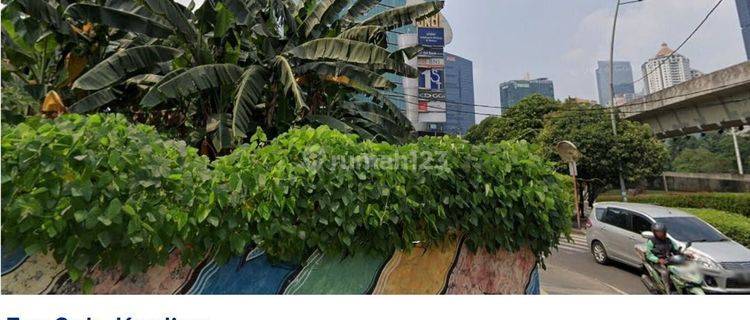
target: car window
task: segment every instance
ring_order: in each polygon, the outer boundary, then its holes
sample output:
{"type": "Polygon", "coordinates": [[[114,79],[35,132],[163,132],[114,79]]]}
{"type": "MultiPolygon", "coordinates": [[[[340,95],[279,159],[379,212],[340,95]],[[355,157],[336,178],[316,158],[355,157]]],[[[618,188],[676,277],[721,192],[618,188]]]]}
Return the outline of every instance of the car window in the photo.
{"type": "Polygon", "coordinates": [[[632,231],[638,234],[639,234],[645,231],[650,231],[652,224],[652,222],[646,218],[638,214],[634,213],[632,213],[632,231]]]}
{"type": "Polygon", "coordinates": [[[700,219],[693,217],[671,217],[669,218],[657,218],[656,220],[666,225],[668,234],[677,240],[684,242],[711,242],[728,241],[725,237],[716,231],[700,219]]]}
{"type": "Polygon", "coordinates": [[[597,220],[601,221],[603,217],[606,210],[605,208],[596,208],[595,210],[596,218],[597,220]]]}
{"type": "Polygon", "coordinates": [[[624,229],[629,230],[630,228],[629,218],[629,214],[625,211],[621,209],[609,208],[605,213],[602,219],[602,222],[608,224],[624,229]]]}

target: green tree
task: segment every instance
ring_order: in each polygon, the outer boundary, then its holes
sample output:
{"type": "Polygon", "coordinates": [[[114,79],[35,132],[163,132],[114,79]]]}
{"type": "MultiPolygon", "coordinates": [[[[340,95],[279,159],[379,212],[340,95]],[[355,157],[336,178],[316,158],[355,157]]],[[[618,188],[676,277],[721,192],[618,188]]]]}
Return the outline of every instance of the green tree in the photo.
{"type": "Polygon", "coordinates": [[[490,117],[484,120],[479,124],[471,127],[466,135],[466,139],[475,143],[481,142],[488,143],[494,143],[507,140],[523,140],[534,141],[544,125],[543,119],[546,114],[559,110],[560,104],[558,101],[536,94],[523,99],[517,104],[507,109],[501,117],[490,117]]]}
{"type": "MultiPolygon", "coordinates": [[[[733,139],[731,134],[726,130],[720,133],[716,132],[703,135],[688,136],[669,139],[667,141],[672,161],[668,164],[667,169],[672,171],[685,172],[724,173],[738,173],[733,139]],[[690,163],[689,159],[695,159],[696,163],[690,163]],[[692,154],[697,151],[699,154],[692,154]]],[[[750,136],[738,134],[738,142],[743,164],[746,171],[750,170],[750,136]]]]}
{"type": "MultiPolygon", "coordinates": [[[[581,199],[587,199],[591,205],[600,194],[610,187],[619,185],[618,162],[622,164],[624,176],[628,185],[633,185],[660,174],[667,159],[667,150],[663,143],[656,139],[647,125],[625,120],[618,120],[618,136],[613,136],[609,111],[601,107],[567,101],[558,112],[551,113],[545,117],[545,126],[537,140],[543,147],[544,153],[550,160],[561,161],[554,148],[559,141],[567,140],[572,142],[581,150],[582,156],[578,163],[578,179],[588,192],[584,194],[581,187],[581,199]]],[[[567,167],[560,164],[560,169],[567,171],[567,167]]]]}
{"type": "MultiPolygon", "coordinates": [[[[73,30],[87,26],[105,40],[105,58],[89,64],[90,68],[72,83],[73,96],[64,96],[73,113],[114,112],[127,114],[134,121],[149,123],[200,148],[202,153],[212,155],[229,152],[260,126],[273,137],[297,124],[323,124],[368,138],[398,142],[410,138],[411,124],[381,92],[396,87],[383,76],[388,73],[415,78],[418,71],[405,63],[420,51],[420,47],[407,48],[392,52],[387,50],[386,32],[439,12],[444,4],[440,1],[395,8],[365,19],[361,17],[380,2],[372,0],[227,0],[205,1],[200,8],[186,7],[171,0],[126,1],[122,0],[78,1],[65,7],[52,0],[33,3],[47,4],[45,14],[28,16],[42,20],[51,15],[73,30]]],[[[22,7],[17,12],[34,13],[39,7],[22,7]]]]}
{"type": "Polygon", "coordinates": [[[736,164],[733,157],[728,157],[720,155],[701,147],[696,149],[684,149],[679,154],[672,162],[673,171],[681,172],[704,173],[726,173],[737,172],[736,164]]]}

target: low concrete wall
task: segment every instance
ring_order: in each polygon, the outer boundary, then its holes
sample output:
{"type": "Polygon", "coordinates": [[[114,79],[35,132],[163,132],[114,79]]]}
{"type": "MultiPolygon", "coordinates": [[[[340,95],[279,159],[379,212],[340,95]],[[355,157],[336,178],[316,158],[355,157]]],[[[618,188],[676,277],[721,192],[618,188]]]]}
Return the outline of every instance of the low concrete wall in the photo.
{"type": "Polygon", "coordinates": [[[662,177],[654,180],[650,186],[655,189],[665,190],[664,185],[666,180],[667,191],[704,192],[750,192],[750,175],[728,174],[714,174],[692,173],[668,172],[664,172],[662,177]]]}

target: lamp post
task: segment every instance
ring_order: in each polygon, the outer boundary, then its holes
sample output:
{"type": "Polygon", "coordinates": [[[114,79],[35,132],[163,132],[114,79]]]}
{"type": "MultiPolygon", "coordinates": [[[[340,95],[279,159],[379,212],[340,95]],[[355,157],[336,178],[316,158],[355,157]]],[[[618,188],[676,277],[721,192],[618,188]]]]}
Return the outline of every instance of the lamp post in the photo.
{"type": "MultiPolygon", "coordinates": [[[[614,136],[617,137],[616,117],[614,85],[614,49],[616,29],[620,6],[643,1],[644,0],[634,0],[622,2],[622,0],[618,0],[617,2],[613,24],[610,48],[610,60],[609,58],[610,66],[610,78],[609,76],[610,84],[610,93],[611,123],[614,136]]],[[[621,160],[618,158],[618,170],[621,195],[624,202],[627,202],[627,192],[624,179],[621,160]]]]}

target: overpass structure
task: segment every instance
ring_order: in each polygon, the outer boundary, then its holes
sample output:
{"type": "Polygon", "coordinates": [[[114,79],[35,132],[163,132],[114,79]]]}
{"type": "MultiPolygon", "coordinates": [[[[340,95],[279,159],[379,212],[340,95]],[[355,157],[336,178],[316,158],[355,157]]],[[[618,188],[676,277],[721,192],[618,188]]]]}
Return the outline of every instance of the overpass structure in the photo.
{"type": "Polygon", "coordinates": [[[750,124],[750,60],[694,79],[649,95],[618,107],[623,118],[649,124],[658,138],[670,138],[689,134],[743,126],[750,124]]]}

